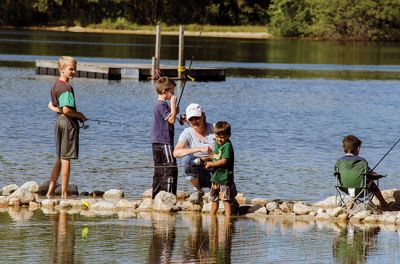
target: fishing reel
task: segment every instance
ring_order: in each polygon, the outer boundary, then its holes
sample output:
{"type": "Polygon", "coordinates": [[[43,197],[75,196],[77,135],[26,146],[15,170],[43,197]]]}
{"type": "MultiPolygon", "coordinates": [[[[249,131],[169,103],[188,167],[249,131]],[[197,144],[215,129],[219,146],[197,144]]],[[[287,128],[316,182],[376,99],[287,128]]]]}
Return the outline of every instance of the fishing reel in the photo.
{"type": "Polygon", "coordinates": [[[85,129],[89,128],[89,124],[88,126],[85,122],[82,122],[82,126],[80,126],[80,128],[85,129]]]}
{"type": "Polygon", "coordinates": [[[180,125],[184,125],[187,121],[186,116],[186,114],[181,114],[179,117],[178,121],[180,125]]]}
{"type": "Polygon", "coordinates": [[[204,166],[206,163],[207,162],[200,158],[196,158],[193,160],[193,164],[197,166],[204,166]]]}

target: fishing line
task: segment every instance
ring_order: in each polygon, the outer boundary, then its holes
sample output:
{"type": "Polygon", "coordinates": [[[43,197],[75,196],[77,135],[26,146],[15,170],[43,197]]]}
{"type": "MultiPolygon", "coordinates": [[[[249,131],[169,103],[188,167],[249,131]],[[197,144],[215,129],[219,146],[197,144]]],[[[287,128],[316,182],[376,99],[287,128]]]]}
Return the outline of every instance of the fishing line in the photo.
{"type": "MultiPolygon", "coordinates": [[[[103,120],[97,119],[85,119],[88,121],[93,121],[98,123],[99,124],[105,124],[114,126],[118,125],[119,126],[134,127],[135,126],[123,123],[112,121],[103,120]]],[[[87,128],[89,126],[84,123],[83,126],[83,128],[87,128]]]]}
{"type": "Polygon", "coordinates": [[[400,137],[395,143],[386,153],[379,161],[372,169],[370,172],[373,172],[375,169],[385,158],[394,148],[400,141],[400,137]]]}
{"type": "Polygon", "coordinates": [[[192,65],[192,64],[194,60],[197,56],[199,44],[199,41],[205,25],[206,21],[204,21],[202,26],[198,37],[197,38],[196,47],[195,51],[192,56],[187,72],[185,72],[185,76],[184,83],[183,83],[181,92],[178,99],[177,106],[178,108],[184,91],[184,89],[188,79],[189,79],[189,75],[192,65]]]}

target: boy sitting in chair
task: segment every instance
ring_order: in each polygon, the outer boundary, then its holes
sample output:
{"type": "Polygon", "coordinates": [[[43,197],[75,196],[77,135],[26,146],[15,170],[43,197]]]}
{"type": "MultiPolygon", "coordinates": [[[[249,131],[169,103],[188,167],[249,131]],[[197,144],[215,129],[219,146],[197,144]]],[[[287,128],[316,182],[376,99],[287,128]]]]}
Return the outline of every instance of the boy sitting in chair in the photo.
{"type": "Polygon", "coordinates": [[[360,192],[356,193],[357,188],[359,190],[365,186],[367,192],[371,192],[378,198],[382,210],[388,210],[388,203],[384,199],[377,185],[372,178],[378,175],[374,172],[371,172],[371,170],[368,166],[368,162],[362,157],[358,156],[362,143],[360,139],[353,135],[349,135],[344,137],[342,145],[345,156],[338,159],[335,166],[336,176],[339,177],[340,185],[343,187],[347,187],[351,200],[347,204],[347,208],[348,210],[352,209],[360,192]],[[366,184],[363,182],[366,177],[366,184]]]}

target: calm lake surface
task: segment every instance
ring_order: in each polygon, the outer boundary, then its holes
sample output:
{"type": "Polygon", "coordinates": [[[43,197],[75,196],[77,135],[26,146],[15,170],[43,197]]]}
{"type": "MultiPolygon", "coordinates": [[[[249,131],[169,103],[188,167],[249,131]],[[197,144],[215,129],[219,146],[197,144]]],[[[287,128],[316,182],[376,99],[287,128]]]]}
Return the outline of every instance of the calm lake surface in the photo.
{"type": "MultiPolygon", "coordinates": [[[[201,38],[198,59],[192,65],[227,68],[226,82],[187,82],[181,103],[181,110],[193,101],[202,105],[210,122],[225,120],[232,124],[232,140],[235,150],[235,180],[239,191],[244,193],[249,200],[256,197],[315,202],[334,194],[332,170],[336,159],[342,155],[341,142],[343,136],[350,133],[359,136],[364,143],[360,154],[368,159],[371,166],[375,165],[399,138],[400,96],[400,49],[397,43],[359,43],[319,42],[303,40],[246,40],[201,38]]],[[[40,182],[48,179],[55,156],[53,128],[55,117],[47,108],[50,88],[55,80],[55,76],[35,76],[34,65],[36,59],[55,59],[61,55],[71,55],[82,61],[149,63],[154,51],[155,36],[143,36],[32,31],[0,30],[0,187],[13,183],[20,185],[29,180],[40,182]]],[[[149,136],[153,104],[156,98],[152,82],[139,82],[135,80],[113,81],[77,78],[73,80],[78,107],[88,118],[106,120],[127,124],[126,126],[111,126],[104,123],[89,122],[89,128],[81,131],[80,159],[72,164],[71,182],[78,185],[80,191],[105,190],[121,187],[128,197],[136,198],[152,185],[152,170],[144,167],[152,165],[151,148],[149,136]]],[[[218,257],[210,255],[212,241],[208,241],[207,256],[193,255],[187,245],[189,232],[185,224],[185,217],[182,213],[162,220],[164,216],[133,216],[123,220],[115,216],[98,219],[75,215],[52,215],[36,212],[20,221],[13,218],[9,212],[0,213],[1,237],[9,247],[0,251],[6,262],[49,262],[50,246],[71,245],[74,262],[91,263],[95,260],[115,258],[116,262],[159,262],[149,258],[148,252],[157,235],[165,238],[173,248],[165,249],[167,262],[218,262],[218,257]],[[54,233],[62,219],[67,222],[68,230],[74,233],[73,237],[59,243],[54,233]],[[39,238],[34,241],[45,246],[38,249],[29,244],[31,234],[39,238]],[[84,239],[81,234],[85,226],[89,226],[89,235],[84,239]],[[12,243],[16,236],[24,248],[12,243]]],[[[230,262],[239,263],[250,260],[257,263],[280,262],[343,262],[334,252],[342,233],[357,238],[355,227],[322,227],[315,223],[308,224],[303,228],[266,221],[239,219],[232,224],[231,239],[221,239],[223,256],[229,256],[230,262]]],[[[372,234],[373,246],[363,240],[368,249],[360,254],[362,258],[346,263],[367,262],[398,262],[398,234],[384,229],[365,231],[372,234]]],[[[381,182],[381,189],[400,188],[400,148],[395,148],[375,170],[389,176],[381,182]]],[[[162,37],[161,63],[176,64],[178,37],[162,37]]],[[[196,38],[185,38],[187,65],[196,45],[196,38]]],[[[203,236],[209,238],[212,234],[208,216],[202,216],[203,236]]],[[[189,184],[180,176],[177,189],[190,190],[189,184]]],[[[176,139],[184,128],[176,124],[176,139]]],[[[199,246],[192,246],[200,253],[204,250],[199,246]]]]}

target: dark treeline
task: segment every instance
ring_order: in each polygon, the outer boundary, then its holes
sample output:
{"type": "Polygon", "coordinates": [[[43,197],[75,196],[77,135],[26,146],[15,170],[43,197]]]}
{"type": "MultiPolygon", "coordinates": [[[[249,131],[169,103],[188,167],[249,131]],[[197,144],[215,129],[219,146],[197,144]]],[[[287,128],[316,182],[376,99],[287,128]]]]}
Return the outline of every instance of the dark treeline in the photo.
{"type": "Polygon", "coordinates": [[[169,25],[203,23],[205,20],[207,24],[218,25],[222,25],[267,24],[269,16],[267,14],[270,0],[0,0],[0,24],[19,26],[45,25],[50,26],[67,26],[95,24],[101,23],[104,19],[115,20],[119,18],[123,18],[130,23],[142,25],[147,25],[159,23],[163,23],[169,25]]]}
{"type": "Polygon", "coordinates": [[[326,39],[383,40],[400,40],[400,0],[0,0],[0,25],[21,26],[87,26],[92,24],[111,23],[120,23],[122,28],[129,24],[146,25],[161,23],[168,25],[189,24],[201,24],[235,26],[242,25],[265,25],[267,30],[278,36],[291,37],[306,37],[326,39]]]}

